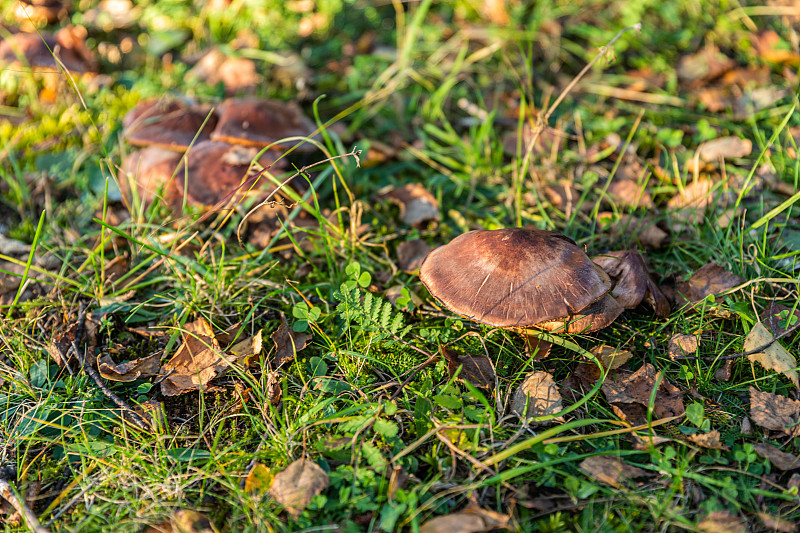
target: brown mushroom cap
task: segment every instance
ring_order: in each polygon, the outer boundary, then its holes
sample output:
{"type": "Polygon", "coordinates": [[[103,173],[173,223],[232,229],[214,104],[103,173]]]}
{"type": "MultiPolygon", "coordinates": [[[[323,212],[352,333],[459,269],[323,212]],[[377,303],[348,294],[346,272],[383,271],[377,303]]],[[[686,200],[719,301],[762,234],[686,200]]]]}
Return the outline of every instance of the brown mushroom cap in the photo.
{"type": "MultiPolygon", "coordinates": [[[[230,99],[223,102],[219,108],[220,118],[218,126],[211,135],[212,140],[263,148],[287,137],[310,136],[316,129],[315,124],[304,115],[296,103],[271,100],[243,98],[244,99],[230,99]]],[[[313,145],[305,143],[296,148],[300,151],[309,151],[315,149],[313,145]]],[[[282,146],[274,145],[271,149],[282,150],[282,146]]]]}
{"type": "Polygon", "coordinates": [[[126,139],[133,145],[142,146],[157,146],[167,150],[186,151],[194,140],[200,142],[209,139],[209,135],[217,123],[216,115],[209,116],[208,111],[187,105],[175,100],[166,100],[152,99],[142,101],[127,113],[123,119],[123,128],[126,139]]]}
{"type": "MultiPolygon", "coordinates": [[[[202,206],[214,206],[223,201],[241,185],[247,177],[255,176],[255,169],[249,172],[251,160],[257,155],[257,150],[215,141],[204,141],[194,146],[186,155],[185,164],[181,165],[176,175],[177,188],[181,196],[185,194],[188,204],[202,206]]],[[[267,153],[259,157],[259,163],[265,168],[275,162],[267,153]]],[[[234,202],[251,193],[244,186],[231,197],[234,202]]],[[[261,194],[267,186],[267,178],[262,177],[256,185],[261,194]]]]}
{"type": "Polygon", "coordinates": [[[161,190],[163,197],[163,201],[168,205],[174,205],[179,198],[176,183],[177,179],[173,178],[176,169],[180,163],[182,155],[177,152],[154,147],[149,147],[142,150],[133,152],[125,158],[122,168],[123,172],[119,180],[121,195],[130,202],[133,198],[133,187],[137,188],[136,193],[143,204],[150,204],[161,190]]]}
{"type": "Polygon", "coordinates": [[[569,238],[556,232],[534,229],[513,228],[489,231],[485,230],[472,231],[455,238],[449,243],[434,250],[428,255],[420,268],[420,278],[432,295],[453,312],[479,322],[498,327],[511,328],[538,327],[540,323],[554,322],[563,323],[582,314],[583,310],[604,297],[611,285],[608,276],[588,258],[584,252],[569,238]]]}
{"type": "Polygon", "coordinates": [[[593,257],[592,261],[603,269],[615,283],[611,294],[624,309],[634,309],[643,301],[649,304],[659,316],[666,317],[670,311],[670,306],[668,301],[651,277],[643,257],[640,253],[632,250],[625,251],[613,251],[593,257]]]}

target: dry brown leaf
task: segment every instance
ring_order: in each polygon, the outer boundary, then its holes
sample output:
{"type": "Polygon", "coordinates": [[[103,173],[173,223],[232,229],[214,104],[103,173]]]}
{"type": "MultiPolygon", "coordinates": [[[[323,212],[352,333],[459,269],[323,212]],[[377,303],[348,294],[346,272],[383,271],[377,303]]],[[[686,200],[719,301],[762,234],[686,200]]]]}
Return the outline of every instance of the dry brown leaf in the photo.
{"type": "Polygon", "coordinates": [[[166,396],[172,396],[192,391],[205,389],[208,382],[228,368],[229,364],[223,357],[211,326],[203,317],[194,322],[188,323],[184,326],[184,340],[173,357],[163,366],[162,373],[166,376],[161,383],[162,393],[166,396]]]}
{"type": "Polygon", "coordinates": [[[617,239],[635,234],[638,242],[644,247],[650,249],[656,249],[660,247],[669,235],[662,230],[650,219],[640,219],[631,215],[622,215],[618,217],[613,213],[609,212],[600,212],[597,218],[601,229],[609,234],[613,239],[617,239]]]}
{"type": "Polygon", "coordinates": [[[680,357],[696,353],[698,346],[698,341],[697,337],[693,335],[675,334],[670,339],[668,345],[668,355],[670,359],[674,361],[676,357],[680,357]]]}
{"type": "Polygon", "coordinates": [[[749,155],[752,151],[752,142],[748,139],[743,139],[733,136],[726,136],[707,141],[701,144],[697,149],[697,156],[701,160],[708,163],[716,163],[721,159],[726,159],[741,158],[749,155]]]}
{"type": "Polygon", "coordinates": [[[792,470],[800,467],[800,457],[793,454],[782,451],[770,444],[764,443],[754,443],[753,446],[756,452],[762,457],[769,459],[770,463],[777,468],[784,471],[792,470]]]}
{"type": "Polygon", "coordinates": [[[106,379],[114,381],[129,382],[142,378],[148,378],[159,374],[160,370],[160,365],[161,353],[157,352],[146,357],[124,362],[118,364],[113,361],[109,354],[103,354],[97,357],[97,368],[101,376],[106,379]]]}
{"type": "Polygon", "coordinates": [[[784,533],[792,533],[797,531],[797,524],[794,522],[774,516],[768,514],[763,512],[759,512],[758,515],[762,523],[767,529],[784,533]]]}
{"type": "MultiPolygon", "coordinates": [[[[653,365],[647,363],[634,373],[618,370],[614,376],[607,379],[602,386],[602,390],[607,400],[621,414],[623,419],[635,425],[647,423],[647,409],[653,389],[659,377],[653,365]]],[[[665,379],[661,379],[655,396],[653,407],[654,416],[658,419],[681,415],[685,412],[682,395],[679,389],[669,383],[665,379]]]]}
{"type": "Polygon", "coordinates": [[[276,347],[276,352],[272,360],[272,368],[276,369],[286,362],[294,359],[297,353],[302,350],[313,337],[311,334],[294,332],[284,317],[282,317],[282,322],[276,331],[270,337],[276,347]]]}
{"type": "Polygon", "coordinates": [[[713,44],[709,44],[699,51],[693,54],[682,56],[679,61],[676,70],[679,78],[681,82],[696,86],[719,77],[736,66],[736,62],[724,54],[713,44]]]}
{"type": "Polygon", "coordinates": [[[615,178],[610,182],[607,192],[612,199],[618,204],[632,209],[641,208],[652,208],[653,204],[651,195],[640,185],[634,179],[619,179],[615,178]]]}
{"type": "Polygon", "coordinates": [[[579,466],[586,474],[598,481],[617,488],[623,487],[627,481],[631,481],[637,478],[651,476],[650,472],[627,464],[618,457],[605,455],[590,457],[581,462],[579,466]]]}
{"type": "Polygon", "coordinates": [[[793,66],[800,65],[800,55],[791,50],[789,46],[781,47],[781,38],[779,34],[773,30],[765,30],[757,34],[751,34],[751,38],[754,47],[762,59],[768,62],[785,64],[793,66]]]}
{"type": "Polygon", "coordinates": [[[429,221],[438,221],[440,218],[438,202],[436,198],[422,185],[418,183],[411,183],[395,189],[385,195],[388,200],[399,205],[401,220],[406,224],[412,226],[420,226],[429,221]]]}
{"type": "Polygon", "coordinates": [[[700,179],[687,185],[683,190],[679,192],[668,201],[667,206],[671,211],[672,226],[678,231],[681,231],[688,226],[696,225],[702,222],[707,206],[711,203],[712,199],[713,181],[706,179],[700,179]]]}
{"type": "Polygon", "coordinates": [[[279,375],[277,371],[268,372],[266,390],[268,399],[271,405],[276,405],[279,403],[282,396],[282,386],[279,380],[279,375]]]}
{"type": "Polygon", "coordinates": [[[230,359],[234,362],[244,362],[245,366],[248,364],[251,359],[257,356],[262,352],[263,346],[262,332],[260,329],[254,336],[245,338],[237,342],[226,350],[231,355],[230,359]]]}
{"type": "MultiPolygon", "coordinates": [[[[514,394],[511,407],[511,411],[522,418],[532,418],[554,414],[563,410],[562,399],[557,387],[551,375],[546,372],[536,372],[529,374],[514,394]]],[[[540,424],[559,422],[563,419],[559,417],[540,424]]]]}
{"type": "Polygon", "coordinates": [[[179,510],[172,513],[168,520],[156,525],[150,526],[143,533],[218,533],[217,529],[209,519],[204,515],[196,511],[190,510],[179,510]]]}
{"type": "MultiPolygon", "coordinates": [[[[782,373],[794,383],[796,388],[800,389],[800,383],[796,369],[798,365],[795,359],[779,342],[775,341],[761,352],[759,352],[749,355],[748,358],[751,362],[758,362],[766,369],[782,373]]],[[[744,351],[750,351],[758,348],[771,341],[774,341],[774,337],[767,330],[760,321],[753,326],[744,342],[744,351]]]]}
{"type": "Polygon", "coordinates": [[[455,352],[446,348],[442,347],[442,354],[448,362],[448,371],[451,378],[458,372],[458,378],[462,380],[467,381],[478,387],[491,388],[495,387],[496,376],[494,368],[491,361],[486,355],[478,354],[471,354],[459,355],[455,352]]]}
{"type": "Polygon", "coordinates": [[[704,448],[723,450],[728,450],[728,448],[720,442],[720,432],[717,430],[712,430],[706,433],[700,433],[686,436],[688,441],[704,448]]]}
{"type": "Polygon", "coordinates": [[[413,239],[400,243],[397,248],[398,264],[399,268],[407,273],[412,273],[418,270],[423,261],[432,248],[424,241],[420,239],[413,239]]]}
{"type": "Polygon", "coordinates": [[[648,451],[655,446],[668,442],[670,442],[674,439],[656,435],[644,436],[633,434],[634,444],[634,449],[641,451],[648,451]]]}
{"type": "Polygon", "coordinates": [[[715,378],[723,382],[727,382],[731,379],[733,367],[733,360],[724,360],[715,373],[715,378]]]}
{"type": "Polygon", "coordinates": [[[297,515],[310,503],[313,497],[324,491],[329,486],[329,476],[322,468],[312,461],[304,459],[298,459],[289,465],[286,469],[275,475],[268,493],[279,503],[285,507],[290,514],[297,515]]]}
{"type": "Polygon", "coordinates": [[[745,533],[747,529],[745,522],[736,516],[726,511],[715,511],[708,514],[697,526],[699,532],[706,533],[745,533]]]}
{"type": "Polygon", "coordinates": [[[729,290],[743,283],[744,279],[735,275],[719,266],[714,263],[708,263],[699,269],[686,281],[680,281],[676,283],[676,291],[692,304],[700,301],[710,295],[716,295],[729,290]]]}
{"type": "Polygon", "coordinates": [[[419,529],[420,533],[482,533],[502,529],[508,529],[511,516],[480,508],[472,505],[459,512],[433,518],[421,525],[419,529]]]}
{"type": "Polygon", "coordinates": [[[256,462],[249,471],[245,480],[244,491],[247,493],[266,493],[270,488],[273,482],[274,478],[273,474],[270,468],[258,462],[256,462]]]}
{"type": "Polygon", "coordinates": [[[800,436],[800,401],[794,400],[775,394],[760,391],[751,386],[749,389],[750,393],[750,415],[754,423],[763,428],[775,431],[779,431],[790,436],[800,436]]]}
{"type": "Polygon", "coordinates": [[[613,370],[618,368],[625,364],[633,355],[630,351],[624,350],[620,350],[614,347],[606,345],[599,345],[590,349],[590,351],[601,363],[606,370],[613,370]]]}
{"type": "Polygon", "coordinates": [[[46,350],[59,367],[63,367],[73,359],[74,355],[70,351],[71,345],[76,339],[80,326],[77,322],[72,324],[64,331],[47,343],[46,350]]]}

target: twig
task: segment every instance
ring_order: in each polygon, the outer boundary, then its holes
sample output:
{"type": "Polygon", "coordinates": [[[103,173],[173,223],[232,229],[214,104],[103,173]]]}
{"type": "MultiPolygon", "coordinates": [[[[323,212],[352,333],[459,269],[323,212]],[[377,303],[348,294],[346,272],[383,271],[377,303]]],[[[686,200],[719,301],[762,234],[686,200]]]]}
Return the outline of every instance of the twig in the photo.
{"type": "Polygon", "coordinates": [[[799,321],[782,333],[776,336],[768,342],[749,351],[741,352],[726,356],[677,356],[671,359],[676,360],[695,360],[718,361],[722,361],[740,358],[761,352],[768,348],[773,344],[780,339],[790,335],[800,328],[800,321],[799,321]]]}
{"type": "Polygon", "coordinates": [[[89,363],[85,354],[81,355],[79,348],[79,343],[82,342],[84,334],[84,326],[86,314],[86,305],[81,303],[77,320],[79,325],[76,337],[71,344],[71,350],[86,374],[91,377],[102,393],[116,404],[123,412],[127,414],[130,421],[140,429],[147,431],[151,431],[152,427],[123,400],[109,389],[97,372],[89,363]]]}
{"type": "Polygon", "coordinates": [[[9,502],[20,515],[24,518],[29,530],[35,533],[50,533],[48,529],[41,525],[33,511],[22,501],[17,497],[16,492],[8,480],[0,476],[0,496],[9,502]]]}

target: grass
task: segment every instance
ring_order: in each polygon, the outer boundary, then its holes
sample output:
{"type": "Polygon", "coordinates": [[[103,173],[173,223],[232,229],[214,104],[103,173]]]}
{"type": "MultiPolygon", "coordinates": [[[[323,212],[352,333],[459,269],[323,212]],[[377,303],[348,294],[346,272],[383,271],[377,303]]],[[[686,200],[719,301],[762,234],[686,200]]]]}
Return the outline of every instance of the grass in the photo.
{"type": "MultiPolygon", "coordinates": [[[[792,128],[799,126],[791,67],[767,61],[750,43],[755,30],[774,29],[791,51],[792,21],[751,6],[703,2],[606,2],[506,3],[510,23],[494,24],[481,16],[480,3],[468,1],[375,4],[351,0],[315,2],[323,27],[301,37],[303,13],[281,2],[237,2],[224,11],[182,2],[140,2],[131,25],[114,29],[92,21],[93,0],[85,0],[72,11],[71,22],[88,25],[90,47],[118,48],[126,37],[134,40],[130,55],[102,55],[101,67],[113,83],[99,87],[86,79],[55,85],[55,102],[39,101],[45,81],[27,73],[0,71],[1,112],[15,119],[0,123],[2,233],[34,245],[30,257],[15,258],[25,277],[44,284],[34,300],[13,292],[0,310],[0,388],[4,475],[23,493],[41,484],[31,505],[42,522],[59,531],[141,531],[182,508],[203,511],[221,531],[414,531],[435,516],[461,510],[470,502],[509,515],[515,531],[695,531],[712,511],[729,511],[758,530],[761,513],[797,522],[800,518],[797,487],[752,447],[763,441],[800,454],[800,441],[763,431],[742,432],[750,386],[796,399],[790,380],[739,359],[726,382],[715,377],[722,361],[671,361],[666,351],[673,334],[698,335],[700,357],[741,352],[746,334],[781,286],[797,300],[798,195],[782,196],[765,187],[759,165],[768,162],[778,180],[799,189],[800,171],[792,128]],[[210,46],[229,47],[236,37],[249,44],[236,53],[254,59],[263,79],[258,95],[299,99],[321,125],[336,117],[345,127],[325,129],[322,144],[329,157],[360,149],[362,166],[343,156],[304,172],[312,186],[290,211],[282,230],[263,248],[238,243],[237,227],[249,204],[230,215],[172,217],[164,205],[135,206],[125,218],[113,176],[127,148],[121,140],[121,116],[141,98],[168,93],[188,94],[212,103],[223,97],[223,89],[191,79],[186,58],[210,46]],[[418,237],[435,247],[470,229],[530,225],[566,233],[593,254],[639,246],[633,231],[611,234],[599,220],[601,212],[651,217],[672,234],[666,244],[646,254],[658,282],[682,280],[711,260],[753,283],[747,288],[661,320],[643,308],[627,312],[609,328],[594,334],[569,336],[543,361],[530,360],[519,335],[478,325],[438,309],[416,277],[395,266],[397,244],[418,237]],[[46,349],[74,323],[83,303],[96,330],[96,350],[122,362],[160,351],[167,360],[177,350],[185,324],[204,316],[217,332],[232,331],[241,338],[263,330],[265,353],[247,369],[237,367],[215,381],[211,390],[164,398],[151,378],[106,384],[133,406],[155,399],[166,420],[149,433],[122,422],[119,411],[83,371],[56,366],[46,349]],[[681,390],[690,415],[651,429],[672,442],[635,448],[631,434],[597,387],[566,402],[565,421],[536,427],[509,413],[510,398],[530,371],[547,370],[559,385],[576,373],[589,348],[603,343],[633,351],[627,370],[651,364],[681,390]],[[770,84],[790,91],[748,116],[706,110],[675,74],[679,59],[712,42],[741,65],[767,69],[770,84]],[[680,232],[666,202],[695,179],[688,163],[700,143],[726,134],[753,140],[753,155],[703,172],[715,182],[712,207],[680,232]],[[257,462],[276,474],[299,457],[311,458],[329,474],[330,486],[294,517],[261,490],[246,490],[245,478],[257,462]],[[548,123],[565,135],[559,151],[526,154],[524,141],[504,151],[504,136],[520,132],[621,29],[641,21],[643,31],[624,35],[555,111],[548,123]],[[623,171],[606,142],[613,133],[637,155],[656,208],[632,210],[609,199],[606,178],[623,171]],[[425,367],[399,392],[398,384],[444,344],[460,353],[488,353],[497,371],[497,389],[479,389],[450,377],[444,359],[425,367]],[[441,222],[416,229],[401,223],[397,206],[378,199],[385,188],[419,181],[439,199],[441,222]],[[277,372],[282,403],[270,404],[271,340],[283,317],[315,336],[311,344],[277,372]],[[579,468],[584,458],[613,455],[651,474],[643,480],[606,485],[579,468]],[[610,98],[606,87],[627,87],[644,66],[665,82],[647,90],[647,102],[610,98]],[[541,192],[543,183],[569,179],[578,194],[568,212],[541,192]],[[726,450],[700,448],[685,437],[718,429],[726,450]],[[383,289],[404,286],[405,312],[384,304],[383,289]],[[281,63],[290,54],[306,68],[288,83],[281,63]],[[717,215],[739,205],[746,210],[725,228],[718,224],[717,215]],[[131,329],[146,325],[160,333],[146,338],[131,329]],[[44,252],[58,259],[47,268],[35,261],[44,252]],[[123,255],[127,265],[116,271],[111,261],[123,255]],[[381,159],[384,144],[396,153],[381,159]]],[[[10,18],[15,1],[0,0],[1,13],[10,18]]],[[[796,355],[797,334],[782,341],[796,355]]]]}

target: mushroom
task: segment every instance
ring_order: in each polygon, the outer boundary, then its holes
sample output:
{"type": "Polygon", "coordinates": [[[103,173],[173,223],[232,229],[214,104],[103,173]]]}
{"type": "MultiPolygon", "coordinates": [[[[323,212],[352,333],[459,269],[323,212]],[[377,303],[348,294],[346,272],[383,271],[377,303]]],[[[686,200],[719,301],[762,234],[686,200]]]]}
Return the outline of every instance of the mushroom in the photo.
{"type": "MultiPolygon", "coordinates": [[[[218,126],[211,135],[212,140],[263,148],[289,137],[307,137],[316,131],[316,125],[304,115],[296,103],[271,100],[246,98],[225,100],[219,107],[220,118],[218,126]]],[[[313,145],[305,143],[298,146],[297,151],[314,151],[313,145]]],[[[282,146],[274,145],[271,149],[282,150],[282,146]]]]}
{"type": "Polygon", "coordinates": [[[624,309],[634,309],[643,301],[649,304],[659,316],[664,317],[668,315],[670,311],[669,302],[651,277],[642,255],[632,250],[625,251],[613,251],[593,257],[592,261],[603,269],[610,277],[614,283],[611,294],[624,309]]]}
{"type": "Polygon", "coordinates": [[[68,26],[58,31],[55,35],[44,33],[20,33],[14,34],[0,42],[0,64],[12,66],[18,65],[38,69],[47,69],[58,73],[59,61],[67,70],[80,73],[97,71],[96,59],[86,46],[84,41],[85,35],[85,29],[74,26],[68,26]],[[58,63],[54,57],[58,57],[58,63]]]}
{"type": "Polygon", "coordinates": [[[174,100],[151,99],[142,101],[127,113],[123,119],[123,129],[125,137],[131,144],[138,146],[156,146],[164,149],[185,152],[193,142],[200,142],[209,139],[209,135],[218,122],[216,116],[203,109],[174,100]]]}
{"type": "MultiPolygon", "coordinates": [[[[215,141],[204,141],[193,147],[186,155],[185,161],[176,174],[177,191],[181,197],[185,195],[188,204],[209,207],[214,206],[228,199],[238,201],[249,194],[249,187],[238,188],[245,182],[246,178],[256,176],[250,170],[252,161],[257,154],[257,150],[215,141]]],[[[265,153],[257,160],[261,166],[274,168],[275,160],[265,153]]]]}
{"type": "Polygon", "coordinates": [[[176,184],[177,179],[172,179],[183,155],[178,152],[163,149],[153,146],[129,154],[123,162],[121,175],[119,180],[120,192],[130,205],[136,195],[144,205],[149,205],[161,192],[163,202],[167,205],[174,206],[178,203],[180,198],[176,184]]]}
{"type": "Polygon", "coordinates": [[[557,333],[593,332],[608,326],[621,314],[622,309],[608,293],[611,283],[607,274],[590,260],[584,252],[569,238],[556,232],[523,228],[476,230],[459,236],[428,254],[420,268],[420,279],[434,297],[453,312],[475,321],[498,327],[521,331],[532,328],[557,333]]]}

